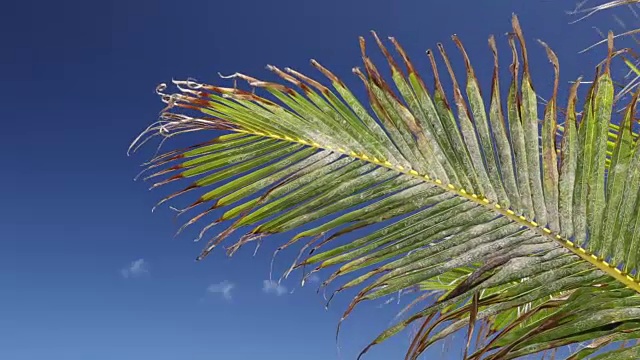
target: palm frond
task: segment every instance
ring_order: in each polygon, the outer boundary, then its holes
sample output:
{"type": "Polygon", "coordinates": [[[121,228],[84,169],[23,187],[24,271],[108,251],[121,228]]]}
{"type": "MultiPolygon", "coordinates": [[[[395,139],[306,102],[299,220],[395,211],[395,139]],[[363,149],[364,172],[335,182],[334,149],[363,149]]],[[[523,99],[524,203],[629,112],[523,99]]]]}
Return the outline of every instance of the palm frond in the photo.
{"type": "MultiPolygon", "coordinates": [[[[361,289],[343,314],[345,319],[360,303],[419,286],[426,291],[443,291],[442,297],[381,333],[363,352],[419,320],[423,323],[405,357],[414,359],[438,341],[467,326],[470,346],[476,321],[482,324],[474,349],[467,349],[469,359],[509,359],[593,339],[593,346],[576,354],[575,358],[610,341],[635,339],[640,332],[640,255],[640,143],[632,131],[637,95],[630,101],[621,120],[612,118],[614,91],[609,68],[614,51],[610,34],[608,57],[586,94],[582,113],[576,112],[579,80],[570,90],[565,119],[558,125],[559,63],[553,51],[543,44],[554,70],[554,90],[540,117],[523,34],[515,15],[509,43],[513,57],[506,103],[501,100],[497,44],[492,36],[488,43],[494,55],[492,90],[487,102],[482,95],[468,54],[458,37],[453,38],[466,64],[466,82],[461,86],[442,44],[437,47],[453,85],[453,98],[446,96],[434,52],[427,52],[436,82],[430,91],[398,42],[390,37],[404,70],[374,32],[373,37],[391,68],[391,85],[368,56],[364,38],[359,39],[365,70],[353,69],[365,86],[371,112],[352,93],[342,81],[316,61],[311,62],[330,83],[333,89],[292,69],[267,68],[293,87],[260,80],[237,72],[232,78],[247,81],[254,91],[208,85],[191,80],[174,81],[177,93],[160,95],[167,104],[159,123],[141,137],[186,131],[219,129],[231,131],[209,142],[157,156],[148,163],[156,186],[195,177],[187,187],[164,198],[161,203],[193,190],[203,194],[182,212],[200,209],[184,226],[206,221],[201,237],[213,226],[227,221],[231,224],[208,242],[198,259],[202,259],[238,229],[244,234],[227,249],[231,254],[245,244],[279,232],[293,234],[280,250],[302,241],[306,256],[298,258],[289,271],[310,266],[313,272],[330,267],[335,269],[323,286],[344,278],[336,293],[355,286],[361,289]],[[209,220],[207,215],[220,208],[226,209],[220,219],[209,220]]],[[[608,356],[630,356],[639,350],[635,347],[608,356]]]]}

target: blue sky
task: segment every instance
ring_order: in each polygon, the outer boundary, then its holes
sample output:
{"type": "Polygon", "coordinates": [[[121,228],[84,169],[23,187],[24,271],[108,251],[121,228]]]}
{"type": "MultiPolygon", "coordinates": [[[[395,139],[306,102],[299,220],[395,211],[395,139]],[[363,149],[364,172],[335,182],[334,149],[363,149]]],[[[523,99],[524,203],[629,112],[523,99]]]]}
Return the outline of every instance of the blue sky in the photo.
{"type": "MultiPolygon", "coordinates": [[[[327,311],[313,284],[300,288],[297,275],[278,286],[268,282],[271,254],[282,237],[267,238],[255,257],[248,247],[229,260],[221,251],[198,263],[194,260],[202,245],[192,243],[193,232],[172,238],[179,225],[166,207],[152,214],[150,210],[162,193],[146,191],[148,184],[131,180],[155,149],[150,145],[131,158],[124,153],[132,139],[155,118],[163,105],[154,93],[155,85],[176,78],[194,77],[205,82],[221,82],[216,74],[238,72],[267,77],[266,63],[315,74],[307,60],[314,57],[357,90],[361,84],[351,73],[351,67],[360,65],[357,37],[374,28],[381,36],[395,35],[425,74],[429,66],[424,51],[440,40],[455,54],[449,35],[457,33],[464,42],[485,87],[489,85],[492,60],[486,41],[489,34],[497,34],[505,70],[511,58],[503,34],[509,30],[511,12],[519,14],[530,47],[535,89],[548,97],[553,72],[535,38],[542,38],[559,54],[563,84],[581,74],[590,75],[604,49],[580,56],[577,51],[599,38],[590,27],[597,19],[569,26],[572,1],[455,1],[328,0],[320,2],[276,1],[70,1],[15,1],[4,4],[0,16],[0,31],[3,35],[0,62],[2,125],[0,132],[0,306],[0,358],[13,360],[42,359],[157,359],[305,359],[310,360],[351,359],[388,324],[407,301],[366,304],[344,324],[338,354],[334,337],[336,324],[351,294],[340,295],[327,311]]],[[[367,359],[395,359],[402,354],[410,339],[406,333],[372,351],[367,359]]],[[[459,358],[459,339],[433,349],[426,358],[459,358]]],[[[274,269],[281,274],[297,252],[293,251],[278,257],[274,269]]],[[[600,24],[615,26],[610,18],[600,17],[600,24]]]]}

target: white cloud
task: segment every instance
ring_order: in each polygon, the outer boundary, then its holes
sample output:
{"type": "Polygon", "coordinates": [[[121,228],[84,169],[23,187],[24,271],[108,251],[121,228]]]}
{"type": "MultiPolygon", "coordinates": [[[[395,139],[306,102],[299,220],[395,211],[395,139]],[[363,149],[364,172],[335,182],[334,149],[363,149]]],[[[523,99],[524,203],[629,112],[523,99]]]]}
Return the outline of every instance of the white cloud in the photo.
{"type": "Polygon", "coordinates": [[[287,293],[287,288],[276,281],[272,280],[264,280],[263,283],[263,292],[269,294],[274,294],[278,296],[279,296],[283,295],[287,293]]]}
{"type": "Polygon", "coordinates": [[[222,282],[215,284],[208,285],[207,292],[215,294],[221,294],[223,298],[227,300],[231,300],[232,296],[231,291],[235,288],[235,284],[230,282],[226,280],[222,281],[222,282]]]}
{"type": "Polygon", "coordinates": [[[130,264],[125,267],[121,269],[121,273],[124,278],[130,278],[139,277],[145,275],[149,273],[149,266],[147,261],[142,258],[136,260],[131,262],[130,264]]]}

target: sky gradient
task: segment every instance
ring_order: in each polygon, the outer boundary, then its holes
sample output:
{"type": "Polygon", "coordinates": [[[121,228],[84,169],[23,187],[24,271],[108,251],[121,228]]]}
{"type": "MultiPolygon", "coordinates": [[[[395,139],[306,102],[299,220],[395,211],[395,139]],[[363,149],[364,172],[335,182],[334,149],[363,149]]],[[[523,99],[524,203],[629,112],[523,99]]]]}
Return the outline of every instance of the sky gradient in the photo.
{"type": "MultiPolygon", "coordinates": [[[[580,56],[577,52],[599,38],[592,24],[616,25],[603,16],[573,25],[565,11],[574,7],[573,1],[452,1],[328,0],[320,2],[276,1],[74,1],[16,1],[4,4],[0,16],[0,32],[3,36],[0,63],[2,126],[0,133],[0,289],[0,359],[17,360],[46,359],[81,360],[187,359],[192,360],[299,359],[314,360],[351,359],[391,322],[406,301],[379,302],[362,305],[342,327],[339,352],[334,338],[336,325],[352,293],[341,294],[326,311],[322,294],[316,294],[317,280],[301,289],[297,273],[279,285],[269,280],[271,254],[284,237],[267,238],[255,257],[251,246],[230,259],[220,250],[202,262],[193,261],[203,244],[192,243],[193,231],[172,238],[179,225],[167,207],[149,211],[165,192],[147,191],[149,184],[133,180],[143,162],[151,157],[157,143],[128,158],[125,151],[137,134],[155,120],[163,105],[153,91],[158,83],[186,77],[228,85],[217,73],[230,74],[236,71],[270,79],[264,65],[288,66],[306,74],[316,74],[307,60],[315,58],[338,75],[362,97],[360,81],[351,74],[351,67],[360,65],[357,37],[374,28],[380,36],[396,36],[423,74],[428,74],[428,61],[423,52],[441,40],[449,50],[459,71],[462,64],[449,37],[456,32],[464,43],[487,94],[493,61],[487,45],[487,36],[496,34],[504,71],[511,59],[504,33],[510,30],[511,13],[518,13],[529,45],[535,88],[544,98],[550,95],[553,71],[536,39],[541,38],[555,50],[561,62],[562,86],[581,75],[590,76],[605,50],[601,48],[580,56]]],[[[398,359],[410,340],[406,333],[373,350],[366,359],[398,359]]],[[[459,339],[431,349],[425,358],[459,359],[459,339]]],[[[274,274],[281,274],[298,252],[292,250],[275,258],[274,274]]],[[[166,149],[190,142],[179,138],[166,149]]]]}

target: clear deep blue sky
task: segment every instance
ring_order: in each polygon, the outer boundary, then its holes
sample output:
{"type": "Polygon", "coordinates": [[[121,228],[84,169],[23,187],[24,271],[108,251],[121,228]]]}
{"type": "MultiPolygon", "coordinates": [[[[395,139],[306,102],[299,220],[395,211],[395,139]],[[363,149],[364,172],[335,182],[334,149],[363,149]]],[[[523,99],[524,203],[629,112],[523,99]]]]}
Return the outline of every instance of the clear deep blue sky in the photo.
{"type": "MultiPolygon", "coordinates": [[[[315,74],[307,60],[314,57],[358,90],[360,85],[349,69],[360,64],[357,37],[375,28],[381,36],[393,35],[400,41],[425,74],[429,66],[424,51],[443,40],[452,54],[457,54],[448,36],[456,32],[462,39],[486,88],[490,79],[492,59],[486,41],[488,34],[497,34],[504,68],[511,60],[504,33],[510,29],[511,12],[519,14],[530,48],[536,89],[548,97],[552,73],[543,51],[533,40],[540,37],[555,49],[561,61],[562,85],[581,74],[590,75],[603,50],[580,56],[576,52],[598,38],[590,21],[571,26],[565,11],[575,6],[573,1],[453,1],[327,0],[319,2],[287,1],[74,1],[14,1],[3,4],[0,14],[0,104],[2,109],[0,139],[0,360],[52,359],[71,360],[188,359],[305,359],[310,360],[351,359],[387,324],[406,301],[381,306],[382,302],[365,305],[344,324],[338,356],[334,339],[335,326],[351,294],[340,295],[327,312],[313,285],[300,288],[297,276],[282,283],[282,288],[263,289],[275,243],[283,238],[269,238],[254,258],[249,248],[228,260],[221,251],[198,264],[194,260],[202,245],[191,242],[193,232],[172,239],[178,225],[166,206],[153,214],[149,211],[163,192],[146,191],[148,184],[131,180],[155,149],[151,145],[131,158],[124,155],[130,141],[155,118],[163,105],[153,91],[158,83],[191,76],[206,82],[221,82],[216,73],[229,74],[238,71],[268,79],[267,63],[315,74]]],[[[368,359],[398,359],[409,341],[406,333],[372,351],[368,359]]],[[[458,351],[445,355],[439,345],[425,358],[459,358],[458,351]]],[[[280,274],[295,254],[283,254],[274,267],[280,274]]],[[[453,351],[461,343],[457,339],[446,346],[453,351]]]]}

